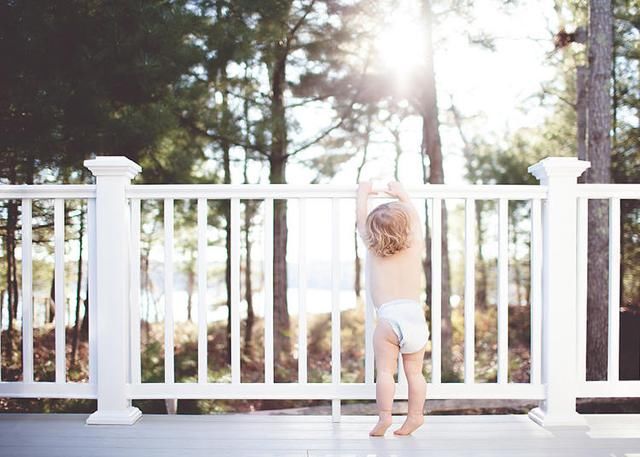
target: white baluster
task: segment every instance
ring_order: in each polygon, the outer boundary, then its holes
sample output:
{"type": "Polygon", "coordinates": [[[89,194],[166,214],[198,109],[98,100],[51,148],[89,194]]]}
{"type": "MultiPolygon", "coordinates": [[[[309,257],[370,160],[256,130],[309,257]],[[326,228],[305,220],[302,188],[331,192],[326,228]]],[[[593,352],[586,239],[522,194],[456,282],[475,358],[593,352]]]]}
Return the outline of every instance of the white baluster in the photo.
{"type": "Polygon", "coordinates": [[[464,301],[464,382],[468,384],[474,383],[475,373],[474,367],[475,359],[475,237],[475,202],[472,198],[467,198],[465,204],[465,278],[464,301]]]}
{"type": "Polygon", "coordinates": [[[533,384],[541,384],[541,344],[542,322],[542,204],[541,199],[533,199],[531,211],[531,224],[530,283],[530,297],[531,345],[531,357],[530,364],[531,368],[530,381],[533,384]]]}
{"type": "Polygon", "coordinates": [[[199,198],[197,205],[197,216],[198,258],[197,262],[198,276],[198,382],[202,384],[208,382],[207,341],[207,304],[206,300],[207,286],[207,198],[199,198]]]}
{"type": "Polygon", "coordinates": [[[131,242],[130,265],[130,339],[131,383],[141,383],[141,354],[140,331],[140,212],[141,204],[140,199],[133,199],[130,201],[131,211],[131,223],[130,238],[131,242]]]}
{"type": "Polygon", "coordinates": [[[64,200],[57,197],[54,201],[54,251],[55,265],[54,270],[55,298],[55,377],[56,383],[66,383],[66,364],[65,321],[64,260],[65,229],[64,210],[64,200]]]}
{"type": "Polygon", "coordinates": [[[230,214],[231,236],[230,240],[231,270],[230,274],[231,290],[231,376],[231,382],[238,385],[241,381],[240,364],[240,312],[239,308],[240,296],[240,204],[238,198],[231,198],[230,207],[230,214]]]}
{"type": "Polygon", "coordinates": [[[34,378],[33,371],[33,311],[32,288],[32,199],[23,199],[22,202],[22,268],[22,323],[23,333],[22,337],[23,349],[23,382],[33,382],[34,378]]]}
{"type": "Polygon", "coordinates": [[[499,222],[498,251],[498,299],[497,303],[498,311],[498,373],[497,380],[499,384],[506,384],[508,379],[508,284],[508,199],[501,198],[499,201],[499,222]]]}
{"type": "Polygon", "coordinates": [[[265,204],[264,229],[264,262],[263,266],[264,276],[264,335],[265,379],[265,383],[270,384],[274,383],[274,336],[273,313],[273,234],[274,202],[272,198],[266,198],[264,204],[265,204]]]}
{"type": "Polygon", "coordinates": [[[432,352],[431,356],[432,360],[432,376],[431,383],[436,384],[441,383],[441,280],[441,228],[442,200],[435,197],[432,201],[432,210],[431,219],[432,223],[431,232],[431,278],[432,282],[431,287],[431,326],[432,352]]]}
{"type": "Polygon", "coordinates": [[[173,304],[173,255],[174,233],[174,203],[173,199],[168,198],[164,200],[164,306],[164,321],[165,325],[164,336],[164,376],[166,384],[173,384],[175,375],[174,362],[174,327],[173,304]]]}
{"type": "Polygon", "coordinates": [[[307,326],[306,303],[307,268],[306,267],[306,200],[302,198],[299,199],[299,231],[298,262],[298,382],[302,384],[307,383],[307,373],[308,369],[307,362],[307,326]]]}
{"type": "MultiPolygon", "coordinates": [[[[332,377],[332,384],[337,388],[341,382],[341,337],[340,339],[341,328],[339,295],[340,267],[340,246],[339,242],[340,230],[340,200],[337,198],[332,198],[332,215],[331,220],[332,232],[331,243],[332,241],[331,260],[332,308],[331,328],[332,338],[332,353],[331,357],[332,377]]],[[[332,419],[335,423],[340,420],[340,399],[332,399],[332,419]]]]}
{"type": "Polygon", "coordinates": [[[609,272],[608,333],[608,370],[607,381],[619,381],[619,375],[620,307],[620,198],[609,198],[609,272]]]}

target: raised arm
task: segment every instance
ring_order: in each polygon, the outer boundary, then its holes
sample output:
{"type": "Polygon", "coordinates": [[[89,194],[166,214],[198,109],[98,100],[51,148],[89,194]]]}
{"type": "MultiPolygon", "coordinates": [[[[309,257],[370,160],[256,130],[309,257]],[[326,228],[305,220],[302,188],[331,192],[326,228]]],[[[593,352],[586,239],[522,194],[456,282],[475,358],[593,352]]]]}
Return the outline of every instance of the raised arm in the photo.
{"type": "Polygon", "coordinates": [[[402,184],[396,181],[388,182],[388,188],[387,193],[394,197],[398,198],[398,200],[405,204],[412,218],[412,229],[416,238],[423,244],[424,240],[421,221],[418,212],[402,184]]]}
{"type": "Polygon", "coordinates": [[[364,240],[366,233],[366,219],[368,215],[368,198],[372,191],[372,185],[370,181],[364,181],[359,183],[357,192],[356,207],[356,222],[357,230],[361,238],[364,240]]]}

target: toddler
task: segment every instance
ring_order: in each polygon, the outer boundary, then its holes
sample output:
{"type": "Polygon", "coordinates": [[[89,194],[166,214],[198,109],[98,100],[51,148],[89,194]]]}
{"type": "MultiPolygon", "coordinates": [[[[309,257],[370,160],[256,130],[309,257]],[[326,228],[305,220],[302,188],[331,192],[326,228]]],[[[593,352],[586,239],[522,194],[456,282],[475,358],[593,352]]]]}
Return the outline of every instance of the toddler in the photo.
{"type": "Polygon", "coordinates": [[[394,376],[397,370],[399,354],[402,354],[404,370],[408,384],[408,415],[403,425],[393,433],[400,435],[409,435],[424,423],[423,410],[426,394],[426,382],[422,373],[424,353],[429,334],[420,298],[422,270],[422,256],[425,246],[418,214],[403,186],[397,182],[390,182],[384,192],[399,200],[379,205],[368,215],[367,203],[369,194],[375,194],[370,181],[359,183],[357,199],[357,229],[369,252],[365,269],[368,273],[366,285],[377,314],[377,322],[373,337],[376,369],[376,401],[380,420],[370,432],[370,436],[382,436],[392,422],[392,407],[395,390],[394,376]]]}

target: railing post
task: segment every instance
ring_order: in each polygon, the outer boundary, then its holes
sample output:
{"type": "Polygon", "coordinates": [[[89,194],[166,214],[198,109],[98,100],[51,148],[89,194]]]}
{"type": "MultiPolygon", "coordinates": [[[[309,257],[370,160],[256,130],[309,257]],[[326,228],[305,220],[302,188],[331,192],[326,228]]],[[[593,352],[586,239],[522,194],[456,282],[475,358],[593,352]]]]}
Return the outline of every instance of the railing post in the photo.
{"type": "Polygon", "coordinates": [[[538,407],[529,412],[529,417],[537,423],[545,427],[562,426],[586,426],[586,421],[576,411],[576,216],[577,178],[590,166],[589,162],[569,157],[549,157],[529,167],[528,171],[533,174],[548,191],[543,213],[542,326],[542,381],[545,385],[545,398],[538,407]]]}
{"type": "Polygon", "coordinates": [[[128,328],[127,324],[128,302],[128,244],[129,228],[126,215],[127,205],[125,190],[134,176],[141,171],[142,167],[123,156],[104,156],[83,162],[96,178],[96,219],[90,223],[96,223],[96,258],[97,272],[96,289],[98,369],[97,374],[97,411],[89,416],[86,424],[115,424],[130,425],[136,422],[142,415],[139,409],[131,406],[126,390],[129,360],[128,353],[128,328]]]}

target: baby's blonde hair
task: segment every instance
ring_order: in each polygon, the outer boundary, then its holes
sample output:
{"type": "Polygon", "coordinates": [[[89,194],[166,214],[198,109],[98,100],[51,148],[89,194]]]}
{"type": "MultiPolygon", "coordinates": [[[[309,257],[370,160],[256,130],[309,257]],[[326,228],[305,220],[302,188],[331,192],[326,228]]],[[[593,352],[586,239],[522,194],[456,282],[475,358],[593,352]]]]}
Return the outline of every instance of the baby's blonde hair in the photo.
{"type": "Polygon", "coordinates": [[[409,246],[410,222],[409,215],[403,205],[397,202],[390,202],[378,206],[367,216],[366,223],[367,232],[365,242],[369,248],[377,255],[383,257],[389,256],[408,247],[409,246]]]}

